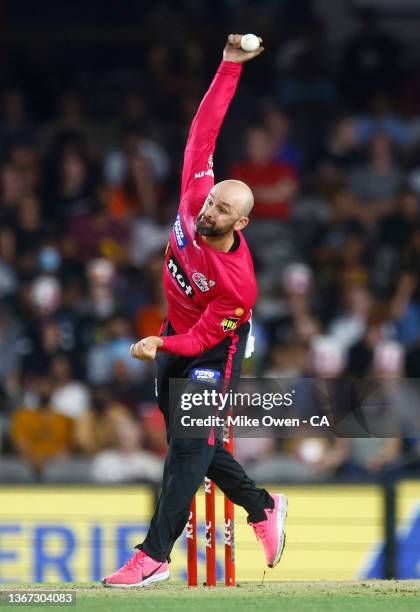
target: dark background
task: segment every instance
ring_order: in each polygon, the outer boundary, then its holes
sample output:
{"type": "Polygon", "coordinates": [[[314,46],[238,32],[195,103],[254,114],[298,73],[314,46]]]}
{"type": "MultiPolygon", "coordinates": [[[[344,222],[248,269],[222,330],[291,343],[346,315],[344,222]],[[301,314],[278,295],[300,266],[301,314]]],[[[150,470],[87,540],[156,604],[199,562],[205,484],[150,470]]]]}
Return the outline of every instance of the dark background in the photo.
{"type": "Polygon", "coordinates": [[[238,447],[236,452],[258,479],[382,478],[389,470],[418,470],[419,449],[407,423],[419,419],[418,397],[408,381],[420,375],[420,57],[419,50],[420,2],[305,0],[182,2],[2,2],[0,9],[0,450],[0,479],[7,480],[113,479],[158,478],[166,439],[153,394],[153,366],[131,362],[127,349],[137,338],[157,332],[166,310],[161,287],[162,253],[176,213],[183,148],[193,114],[217,67],[228,32],[255,32],[264,38],[266,53],[246,67],[219,140],[215,160],[216,179],[265,173],[265,183],[251,184],[258,200],[247,236],[254,258],[261,293],[254,314],[257,352],[244,365],[245,374],[284,377],[370,376],[380,380],[388,412],[405,407],[399,437],[378,445],[368,440],[359,446],[330,440],[317,446],[260,440],[254,446],[238,447]],[[279,193],[265,212],[260,205],[266,191],[279,193]],[[125,473],[128,455],[139,469],[125,473]],[[405,382],[395,388],[388,382],[395,379],[405,382]]]}

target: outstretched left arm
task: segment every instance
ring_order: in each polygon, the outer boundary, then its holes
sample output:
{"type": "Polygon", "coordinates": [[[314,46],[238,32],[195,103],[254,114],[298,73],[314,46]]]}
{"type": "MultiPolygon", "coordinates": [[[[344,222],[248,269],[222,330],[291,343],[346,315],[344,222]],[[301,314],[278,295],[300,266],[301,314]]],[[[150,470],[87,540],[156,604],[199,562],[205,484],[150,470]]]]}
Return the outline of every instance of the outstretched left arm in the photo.
{"type": "Polygon", "coordinates": [[[213,347],[233,332],[241,324],[249,318],[249,313],[235,301],[235,305],[229,302],[218,297],[210,302],[198,321],[187,333],[171,336],[154,336],[143,339],[131,347],[131,356],[143,360],[155,359],[157,350],[183,356],[195,356],[213,347]]]}

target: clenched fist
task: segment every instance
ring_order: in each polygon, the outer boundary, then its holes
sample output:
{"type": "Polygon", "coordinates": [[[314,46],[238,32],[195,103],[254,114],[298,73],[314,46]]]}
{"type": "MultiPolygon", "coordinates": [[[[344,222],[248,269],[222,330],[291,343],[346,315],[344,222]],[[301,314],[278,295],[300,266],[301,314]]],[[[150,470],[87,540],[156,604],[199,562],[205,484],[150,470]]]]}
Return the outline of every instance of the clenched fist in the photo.
{"type": "Polygon", "coordinates": [[[157,336],[151,336],[141,340],[135,344],[131,345],[130,350],[130,355],[134,358],[142,360],[151,360],[155,359],[156,355],[157,349],[163,345],[163,342],[161,338],[157,336]]]}

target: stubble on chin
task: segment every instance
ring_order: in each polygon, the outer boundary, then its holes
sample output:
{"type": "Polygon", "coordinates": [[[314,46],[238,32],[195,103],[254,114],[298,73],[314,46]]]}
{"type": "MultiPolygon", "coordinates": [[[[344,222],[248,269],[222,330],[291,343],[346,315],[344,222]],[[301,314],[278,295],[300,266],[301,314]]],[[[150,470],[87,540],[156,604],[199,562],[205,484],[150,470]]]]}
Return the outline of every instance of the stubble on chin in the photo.
{"type": "Polygon", "coordinates": [[[196,221],[195,226],[197,232],[201,235],[205,236],[209,236],[216,235],[214,226],[203,224],[201,221],[202,216],[199,216],[196,221]]]}

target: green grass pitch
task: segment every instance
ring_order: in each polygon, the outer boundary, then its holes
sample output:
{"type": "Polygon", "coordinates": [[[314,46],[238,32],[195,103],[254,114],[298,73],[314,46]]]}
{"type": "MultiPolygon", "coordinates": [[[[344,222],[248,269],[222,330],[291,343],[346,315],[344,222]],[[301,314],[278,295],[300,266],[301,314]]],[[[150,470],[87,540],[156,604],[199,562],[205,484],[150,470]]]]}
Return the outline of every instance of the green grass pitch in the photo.
{"type": "MultiPolygon", "coordinates": [[[[79,612],[129,612],[133,611],[176,612],[223,612],[227,610],[246,612],[278,610],[282,612],[393,612],[420,610],[420,581],[376,581],[309,582],[297,581],[254,583],[247,582],[231,588],[220,586],[213,588],[200,587],[190,590],[183,584],[175,582],[166,582],[132,590],[106,588],[93,584],[51,584],[1,585],[0,591],[30,589],[42,590],[53,589],[74,590],[76,594],[76,606],[45,605],[31,606],[19,606],[20,610],[32,611],[44,609],[52,610],[57,609],[79,612]]],[[[0,604],[0,610],[10,611],[18,606],[0,604]]]]}

